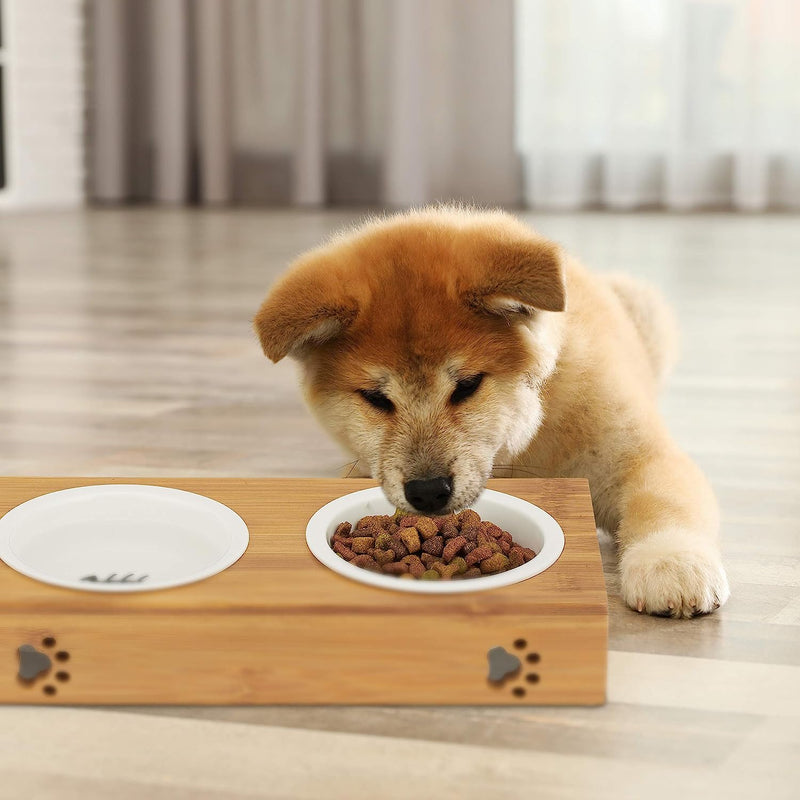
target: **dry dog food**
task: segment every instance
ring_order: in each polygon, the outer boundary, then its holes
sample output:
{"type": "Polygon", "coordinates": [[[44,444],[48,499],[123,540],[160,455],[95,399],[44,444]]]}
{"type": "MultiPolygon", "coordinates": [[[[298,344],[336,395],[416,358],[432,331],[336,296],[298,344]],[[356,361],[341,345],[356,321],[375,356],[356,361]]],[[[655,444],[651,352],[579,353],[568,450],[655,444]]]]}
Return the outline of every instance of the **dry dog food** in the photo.
{"type": "Polygon", "coordinates": [[[474,578],[499,573],[520,566],[535,557],[535,552],[514,542],[511,534],[491,522],[485,521],[473,510],[467,510],[442,517],[429,517],[413,515],[388,515],[366,516],[360,519],[353,528],[348,521],[338,525],[331,541],[332,548],[343,559],[362,568],[407,579],[442,580],[474,578]]]}

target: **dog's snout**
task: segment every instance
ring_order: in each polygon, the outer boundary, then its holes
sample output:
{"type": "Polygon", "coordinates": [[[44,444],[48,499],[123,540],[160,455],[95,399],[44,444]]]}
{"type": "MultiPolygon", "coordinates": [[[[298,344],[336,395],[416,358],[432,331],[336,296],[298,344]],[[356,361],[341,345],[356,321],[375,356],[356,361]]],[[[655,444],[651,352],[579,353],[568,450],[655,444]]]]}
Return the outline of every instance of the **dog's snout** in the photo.
{"type": "Polygon", "coordinates": [[[406,482],[404,488],[404,493],[407,500],[413,507],[422,512],[434,512],[444,508],[452,495],[452,481],[444,476],[435,478],[414,480],[406,482]]]}

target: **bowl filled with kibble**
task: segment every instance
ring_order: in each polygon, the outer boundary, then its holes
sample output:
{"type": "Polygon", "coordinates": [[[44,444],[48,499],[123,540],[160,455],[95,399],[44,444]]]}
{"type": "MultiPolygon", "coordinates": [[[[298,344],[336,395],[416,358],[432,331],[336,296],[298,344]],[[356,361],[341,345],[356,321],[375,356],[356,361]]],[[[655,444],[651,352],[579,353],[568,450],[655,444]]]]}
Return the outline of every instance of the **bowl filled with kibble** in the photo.
{"type": "Polygon", "coordinates": [[[309,549],[320,562],[345,577],[367,584],[400,591],[423,593],[459,593],[499,588],[528,579],[552,566],[564,549],[564,534],[558,522],[544,510],[522,499],[492,490],[485,490],[471,508],[443,516],[426,516],[397,510],[388,501],[379,487],[355,492],[333,500],[314,513],[307,526],[306,538],[309,549]]]}

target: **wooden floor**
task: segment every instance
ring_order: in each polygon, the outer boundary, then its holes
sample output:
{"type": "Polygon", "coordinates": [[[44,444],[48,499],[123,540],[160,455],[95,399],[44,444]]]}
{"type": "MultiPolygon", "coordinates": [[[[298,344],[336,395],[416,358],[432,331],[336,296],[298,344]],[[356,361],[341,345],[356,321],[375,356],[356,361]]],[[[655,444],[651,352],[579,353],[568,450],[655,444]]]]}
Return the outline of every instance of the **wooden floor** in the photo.
{"type": "MultiPolygon", "coordinates": [[[[800,355],[800,219],[793,215],[527,215],[528,220],[600,270],[625,270],[658,283],[678,310],[685,352],[662,402],[673,433],[707,471],[718,493],[724,515],[724,552],[733,594],[727,606],[714,616],[684,622],[643,617],[625,609],[619,601],[613,547],[602,541],[611,611],[609,704],[602,708],[272,708],[0,709],[0,798],[127,798],[213,800],[224,798],[583,798],[658,797],[795,798],[800,790],[800,355]]],[[[248,322],[269,285],[293,255],[357,215],[349,212],[182,211],[141,209],[0,217],[0,473],[20,475],[274,475],[336,476],[348,458],[323,436],[301,402],[291,364],[270,365],[260,354],[248,322]]]]}

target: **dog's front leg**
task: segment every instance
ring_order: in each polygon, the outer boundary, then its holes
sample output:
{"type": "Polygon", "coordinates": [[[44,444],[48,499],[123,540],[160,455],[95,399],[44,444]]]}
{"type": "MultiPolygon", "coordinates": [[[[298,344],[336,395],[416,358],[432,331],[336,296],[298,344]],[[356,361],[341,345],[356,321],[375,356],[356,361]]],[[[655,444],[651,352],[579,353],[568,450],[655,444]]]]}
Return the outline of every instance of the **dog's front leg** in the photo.
{"type": "Polygon", "coordinates": [[[729,589],[719,550],[719,519],[716,501],[712,490],[701,470],[670,441],[662,441],[643,448],[629,461],[616,489],[613,516],[618,522],[616,537],[620,551],[619,572],[623,599],[631,608],[653,614],[687,617],[713,611],[728,599],[729,589]]]}

